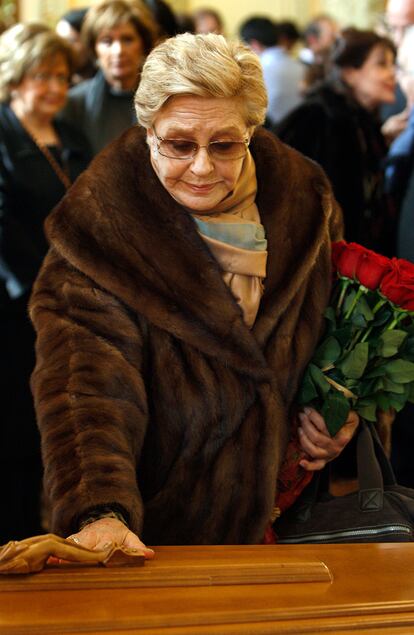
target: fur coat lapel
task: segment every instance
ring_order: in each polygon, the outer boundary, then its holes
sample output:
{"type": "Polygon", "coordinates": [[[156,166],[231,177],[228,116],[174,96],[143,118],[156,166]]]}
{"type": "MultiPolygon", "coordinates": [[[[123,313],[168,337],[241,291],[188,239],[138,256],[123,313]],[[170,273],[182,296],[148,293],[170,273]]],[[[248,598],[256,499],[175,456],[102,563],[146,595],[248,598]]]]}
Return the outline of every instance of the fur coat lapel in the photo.
{"type": "Polygon", "coordinates": [[[324,242],[331,215],[332,198],[325,177],[314,165],[298,159],[296,152],[288,150],[271,134],[261,130],[256,132],[251,147],[256,164],[259,188],[257,202],[269,245],[269,256],[265,292],[254,328],[250,331],[244,324],[240,310],[223,280],[217,263],[198,234],[193,219],[168,193],[160,183],[148,159],[148,150],[143,132],[134,127],[103,151],[79,179],[60,205],[47,220],[46,231],[55,248],[76,267],[153,324],[190,343],[202,351],[258,379],[269,379],[269,372],[262,347],[300,287],[305,275],[312,267],[324,242]],[[300,185],[308,180],[306,171],[313,174],[315,188],[307,190],[300,185]],[[326,203],[321,217],[321,192],[326,203]],[[293,235],[296,249],[291,249],[293,235]]]}

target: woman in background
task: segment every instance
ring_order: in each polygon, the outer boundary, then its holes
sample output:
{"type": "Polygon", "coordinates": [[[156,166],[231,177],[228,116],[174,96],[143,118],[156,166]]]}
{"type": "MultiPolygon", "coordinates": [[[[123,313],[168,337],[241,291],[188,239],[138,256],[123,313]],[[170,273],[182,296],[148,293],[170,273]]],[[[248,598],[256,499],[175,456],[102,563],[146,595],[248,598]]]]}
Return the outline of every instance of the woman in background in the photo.
{"type": "Polygon", "coordinates": [[[95,59],[99,69],[94,77],[71,89],[67,106],[62,114],[65,120],[79,126],[87,137],[94,155],[126,129],[137,122],[133,106],[133,96],[138,84],[142,65],[155,42],[157,30],[147,6],[138,0],[105,0],[89,8],[82,27],[82,35],[95,59]]]}
{"type": "Polygon", "coordinates": [[[372,32],[350,28],[343,31],[332,50],[327,79],[312,88],[304,102],[293,111],[276,127],[275,131],[282,140],[318,162],[325,170],[330,178],[335,195],[343,210],[345,223],[345,239],[354,241],[391,256],[394,249],[393,240],[395,229],[395,221],[392,217],[383,190],[382,162],[386,154],[386,145],[380,129],[381,124],[377,115],[380,105],[394,101],[395,85],[395,48],[391,41],[372,32]]]}
{"type": "Polygon", "coordinates": [[[0,521],[0,542],[25,537],[40,531],[39,500],[41,477],[40,447],[29,383],[29,377],[34,365],[34,333],[27,314],[27,305],[32,285],[47,250],[47,242],[43,232],[43,221],[87,164],[90,156],[87,142],[77,130],[54,118],[65,104],[72,67],[71,49],[63,40],[45,26],[17,24],[2,34],[0,41],[0,272],[2,283],[0,344],[2,422],[0,475],[2,506],[0,521]]]}

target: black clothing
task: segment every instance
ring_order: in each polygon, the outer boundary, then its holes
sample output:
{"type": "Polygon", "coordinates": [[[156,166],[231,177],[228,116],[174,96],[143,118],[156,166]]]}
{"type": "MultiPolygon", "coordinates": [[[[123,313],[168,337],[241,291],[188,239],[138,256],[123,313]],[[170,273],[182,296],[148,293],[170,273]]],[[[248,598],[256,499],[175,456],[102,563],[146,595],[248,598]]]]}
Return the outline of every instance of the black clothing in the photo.
{"type": "Polygon", "coordinates": [[[109,85],[101,71],[98,71],[92,79],[82,82],[70,90],[67,104],[64,110],[60,113],[59,117],[80,129],[88,140],[94,155],[104,148],[109,142],[113,140],[128,128],[136,124],[136,116],[133,103],[134,91],[117,91],[109,85]]]}
{"type": "MultiPolygon", "coordinates": [[[[2,413],[0,464],[0,489],[3,507],[0,519],[0,545],[10,539],[21,539],[40,530],[39,505],[41,466],[39,440],[29,382],[34,365],[34,332],[27,314],[27,305],[31,289],[48,247],[43,231],[43,223],[47,215],[65,193],[65,188],[48,161],[22,126],[20,122],[8,105],[0,103],[0,351],[0,370],[2,378],[0,393],[2,413]]],[[[55,154],[68,168],[73,181],[87,165],[90,155],[87,143],[81,134],[71,127],[61,122],[56,124],[56,130],[62,145],[62,151],[55,154]]]]}
{"type": "Polygon", "coordinates": [[[325,169],[332,183],[334,193],[343,210],[345,225],[345,239],[356,242],[387,255],[394,255],[394,224],[386,197],[383,193],[383,183],[382,162],[386,154],[386,145],[380,130],[380,123],[374,114],[359,106],[342,85],[337,85],[327,81],[318,85],[309,93],[304,102],[285,118],[274,131],[282,140],[316,161],[325,169]]]}

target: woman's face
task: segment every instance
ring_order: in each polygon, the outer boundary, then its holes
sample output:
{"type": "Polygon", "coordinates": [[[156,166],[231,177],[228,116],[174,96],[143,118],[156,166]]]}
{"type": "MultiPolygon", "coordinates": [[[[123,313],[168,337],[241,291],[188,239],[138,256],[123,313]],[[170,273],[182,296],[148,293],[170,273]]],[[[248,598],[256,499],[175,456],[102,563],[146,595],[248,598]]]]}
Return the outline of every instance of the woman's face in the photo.
{"type": "Polygon", "coordinates": [[[233,190],[241,172],[243,162],[243,158],[220,160],[212,159],[205,147],[200,148],[193,158],[184,160],[168,158],[159,153],[157,137],[195,142],[203,147],[212,141],[244,141],[249,135],[241,110],[240,102],[232,98],[208,98],[185,95],[170,98],[157,116],[154,123],[156,134],[153,127],[147,131],[151,154],[151,162],[162,184],[174,199],[188,209],[202,213],[213,209],[233,190]]]}
{"type": "Polygon", "coordinates": [[[383,103],[392,103],[395,99],[396,73],[394,53],[391,50],[381,45],[377,45],[372,49],[364,63],[359,69],[349,68],[343,70],[343,79],[351,88],[357,101],[365,108],[369,110],[374,109],[383,103]]]}
{"type": "Polygon", "coordinates": [[[108,83],[113,87],[125,90],[131,90],[135,88],[138,80],[138,72],[142,62],[144,54],[144,45],[141,37],[136,30],[133,24],[127,22],[101,32],[96,41],[95,49],[99,64],[108,83]]]}
{"type": "Polygon", "coordinates": [[[43,62],[26,73],[19,85],[13,88],[12,92],[11,105],[19,117],[30,116],[34,116],[44,119],[52,119],[64,106],[66,101],[70,75],[69,67],[66,59],[62,54],[58,54],[52,58],[43,62]]]}

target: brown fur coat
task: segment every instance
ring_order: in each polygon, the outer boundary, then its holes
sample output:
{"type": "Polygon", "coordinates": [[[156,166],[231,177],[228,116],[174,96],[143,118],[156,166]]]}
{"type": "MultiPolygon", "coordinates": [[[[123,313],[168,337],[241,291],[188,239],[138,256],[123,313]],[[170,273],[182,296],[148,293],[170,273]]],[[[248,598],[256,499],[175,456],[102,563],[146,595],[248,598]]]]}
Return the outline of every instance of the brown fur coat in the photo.
{"type": "Polygon", "coordinates": [[[45,224],[51,248],[37,281],[31,301],[31,314],[37,333],[37,365],[32,380],[42,440],[46,490],[52,506],[51,530],[64,534],[77,530],[77,518],[92,506],[116,503],[128,515],[130,527],[149,544],[260,543],[274,503],[277,478],[289,434],[289,414],[299,379],[316,345],[330,288],[330,243],[339,237],[342,222],[326,178],[318,166],[287,147],[266,131],[257,131],[251,145],[258,177],[257,203],[267,236],[269,253],[265,291],[255,325],[251,331],[244,324],[240,310],[223,281],[219,267],[195,229],[193,218],[168,195],[151,167],[143,133],[135,127],[109,146],[80,178],[45,224]]]}

